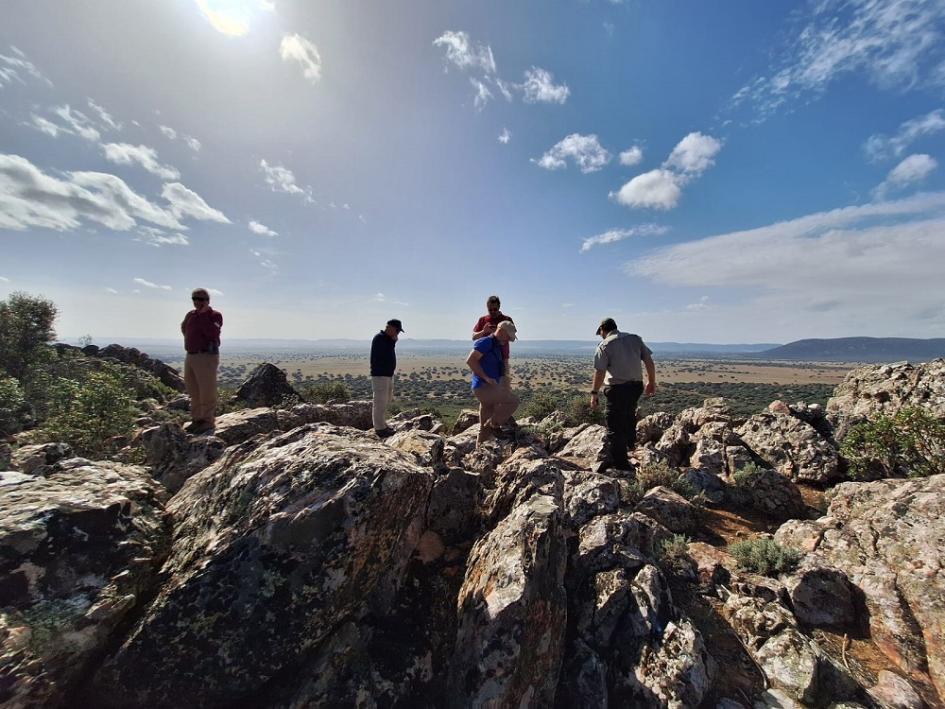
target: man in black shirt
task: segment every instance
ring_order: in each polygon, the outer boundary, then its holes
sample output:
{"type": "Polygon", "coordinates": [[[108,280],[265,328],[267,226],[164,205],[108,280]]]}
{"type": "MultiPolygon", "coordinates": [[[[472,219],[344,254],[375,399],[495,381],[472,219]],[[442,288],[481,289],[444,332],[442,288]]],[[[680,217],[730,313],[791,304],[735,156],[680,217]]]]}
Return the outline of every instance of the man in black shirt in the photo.
{"type": "Polygon", "coordinates": [[[396,367],[395,345],[400,333],[404,332],[401,321],[397,319],[392,319],[387,322],[385,329],[376,334],[372,341],[370,361],[370,370],[372,382],[373,398],[373,424],[376,434],[383,438],[391,435],[395,432],[386,424],[386,410],[393,397],[393,378],[396,367]]]}

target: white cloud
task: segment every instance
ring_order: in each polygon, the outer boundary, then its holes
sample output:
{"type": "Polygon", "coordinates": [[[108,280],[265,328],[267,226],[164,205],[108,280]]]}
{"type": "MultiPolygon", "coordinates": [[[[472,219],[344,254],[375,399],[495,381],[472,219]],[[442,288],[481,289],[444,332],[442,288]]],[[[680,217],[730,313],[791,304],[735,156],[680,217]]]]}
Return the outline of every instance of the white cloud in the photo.
{"type": "Polygon", "coordinates": [[[171,166],[163,164],[159,161],[156,149],[143,145],[134,146],[126,143],[109,143],[102,146],[106,159],[113,163],[126,165],[137,164],[147,171],[165,180],[177,180],[180,176],[179,171],[171,166]]]}
{"type": "Polygon", "coordinates": [[[15,81],[22,84],[26,83],[23,73],[27,74],[51,87],[53,83],[29,60],[23,52],[16,47],[11,45],[10,49],[11,55],[0,54],[0,89],[15,81]]]}
{"type": "Polygon", "coordinates": [[[307,196],[307,201],[312,201],[310,188],[303,189],[296,182],[295,174],[289,169],[281,165],[275,164],[270,165],[264,158],[260,162],[260,168],[264,174],[265,181],[274,192],[284,192],[292,194],[299,194],[307,196]]]}
{"type": "Polygon", "coordinates": [[[193,152],[199,152],[202,146],[201,142],[197,139],[192,137],[188,137],[184,139],[186,144],[193,152]]]}
{"type": "Polygon", "coordinates": [[[525,81],[522,85],[523,98],[526,103],[534,103],[539,102],[564,104],[570,93],[569,87],[565,84],[554,84],[553,75],[547,70],[534,66],[525,72],[525,81]]]}
{"type": "Polygon", "coordinates": [[[908,89],[928,83],[942,82],[945,78],[928,69],[941,59],[945,45],[942,27],[945,20],[945,4],[932,0],[823,0],[810,5],[811,13],[791,35],[779,61],[770,75],[757,77],[741,88],[732,98],[735,105],[748,101],[756,106],[761,117],[766,117],[787,103],[805,96],[822,94],[833,81],[847,74],[864,73],[881,88],[908,89]]]}
{"type": "Polygon", "coordinates": [[[97,141],[101,138],[100,133],[89,118],[85,114],[80,111],[73,109],[68,105],[59,106],[54,109],[54,113],[60,117],[71,129],[72,132],[87,140],[97,141]]]}
{"type": "Polygon", "coordinates": [[[256,258],[261,267],[273,273],[278,272],[278,265],[272,261],[269,257],[260,250],[250,249],[249,253],[256,258]]]}
{"type": "Polygon", "coordinates": [[[476,90],[474,98],[474,106],[480,110],[494,97],[487,85],[483,82],[473,77],[470,77],[470,81],[476,90]]]}
{"type": "Polygon", "coordinates": [[[7,283],[11,282],[10,281],[10,279],[6,277],[2,276],[0,276],[0,282],[7,283]]]}
{"type": "Polygon", "coordinates": [[[668,227],[654,224],[645,224],[629,228],[619,229],[612,229],[595,236],[584,238],[579,252],[584,253],[596,246],[614,243],[635,236],[645,236],[662,235],[668,231],[668,227]]]}
{"type": "Polygon", "coordinates": [[[864,145],[864,150],[870,160],[874,162],[886,159],[900,157],[913,142],[924,136],[945,130],[945,109],[936,109],[927,114],[906,121],[901,124],[896,134],[890,137],[882,134],[875,134],[869,137],[864,145]]]}
{"type": "Polygon", "coordinates": [[[318,83],[321,77],[321,57],[315,44],[298,34],[285,35],[280,44],[280,55],[283,61],[294,61],[302,67],[304,77],[313,84],[318,83]]]}
{"type": "Polygon", "coordinates": [[[142,238],[136,239],[157,248],[164,246],[190,246],[190,241],[186,235],[179,233],[169,234],[159,229],[147,226],[139,227],[138,232],[142,238]]]}
{"type": "Polygon", "coordinates": [[[681,196],[681,186],[682,182],[680,176],[671,171],[663,169],[656,169],[636,176],[622,186],[618,192],[609,195],[621,205],[636,208],[652,208],[666,210],[676,207],[681,196]]]}
{"type": "Polygon", "coordinates": [[[119,291],[115,289],[110,287],[106,287],[104,290],[108,293],[117,295],[118,293],[119,295],[119,291]]]}
{"type": "Polygon", "coordinates": [[[133,278],[133,282],[147,288],[167,291],[171,291],[172,287],[168,285],[160,285],[158,284],[139,277],[133,278]]]}
{"type": "Polygon", "coordinates": [[[708,295],[704,295],[700,297],[699,301],[692,303],[686,305],[686,310],[691,311],[702,311],[706,310],[710,307],[708,304],[710,299],[708,295]]]}
{"type": "Polygon", "coordinates": [[[170,140],[174,140],[181,139],[193,152],[199,152],[202,146],[201,142],[195,138],[179,132],[171,127],[163,124],[158,126],[161,133],[170,140]]]}
{"type": "Polygon", "coordinates": [[[446,52],[446,60],[462,70],[481,70],[487,74],[496,74],[496,65],[491,47],[487,45],[473,43],[467,33],[463,31],[447,31],[433,41],[434,46],[439,46],[444,48],[446,52]]]}
{"type": "Polygon", "coordinates": [[[899,189],[923,181],[937,168],[938,164],[936,160],[927,154],[915,154],[907,157],[889,172],[886,178],[873,192],[874,198],[881,199],[885,198],[889,191],[899,189]]]}
{"type": "Polygon", "coordinates": [[[220,211],[210,207],[200,196],[180,183],[165,183],[162,190],[162,196],[169,202],[171,212],[179,218],[189,216],[195,219],[213,221],[228,224],[232,222],[220,211]]]}
{"type": "Polygon", "coordinates": [[[721,149],[721,142],[713,137],[705,135],[699,132],[692,132],[687,135],[675,146],[668,159],[663,163],[663,167],[673,169],[691,175],[699,175],[714,164],[714,158],[721,149]]]}
{"type": "Polygon", "coordinates": [[[168,139],[175,140],[177,137],[177,131],[171,127],[164,125],[159,125],[159,129],[168,139]]]}
{"type": "Polygon", "coordinates": [[[633,166],[639,164],[643,158],[643,150],[638,146],[632,146],[619,154],[619,161],[621,165],[628,166],[633,166]]]}
{"type": "Polygon", "coordinates": [[[384,302],[386,301],[386,297],[384,293],[378,292],[373,296],[372,300],[376,302],[384,302]]]}
{"type": "Polygon", "coordinates": [[[207,288],[208,293],[213,296],[224,296],[223,292],[217,289],[213,288],[209,288],[208,290],[207,288]]]}
{"type": "Polygon", "coordinates": [[[253,220],[248,223],[249,229],[254,233],[261,236],[274,237],[278,236],[278,233],[257,221],[253,220]]]}
{"type": "Polygon", "coordinates": [[[610,153],[601,146],[596,135],[583,135],[575,133],[567,136],[549,150],[540,159],[532,161],[541,167],[550,170],[564,169],[567,165],[566,158],[571,158],[584,174],[597,171],[604,167],[611,159],[610,153]]]}
{"type": "Polygon", "coordinates": [[[48,175],[21,156],[0,154],[0,228],[20,231],[35,227],[64,231],[80,228],[82,221],[92,221],[113,230],[126,231],[136,226],[139,220],[169,229],[185,229],[174,214],[140,196],[118,177],[106,173],[90,172],[67,173],[61,178],[48,175]]]}
{"type": "Polygon", "coordinates": [[[498,142],[504,144],[508,144],[511,139],[511,133],[507,127],[504,127],[498,137],[498,142]]]}
{"type": "Polygon", "coordinates": [[[71,131],[55,124],[43,117],[31,113],[31,123],[29,125],[46,134],[52,137],[57,138],[60,133],[71,133],[71,131]]]}
{"type": "Polygon", "coordinates": [[[86,99],[88,105],[98,116],[101,124],[112,130],[119,131],[122,129],[122,124],[116,121],[105,109],[90,98],[86,99]]]}

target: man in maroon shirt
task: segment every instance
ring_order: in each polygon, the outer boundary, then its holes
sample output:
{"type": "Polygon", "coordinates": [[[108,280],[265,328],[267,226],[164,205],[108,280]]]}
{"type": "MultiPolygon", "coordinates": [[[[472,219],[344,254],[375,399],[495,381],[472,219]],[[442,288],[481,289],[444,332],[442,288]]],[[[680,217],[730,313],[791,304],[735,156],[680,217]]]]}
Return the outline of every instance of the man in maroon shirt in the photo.
{"type": "Polygon", "coordinates": [[[214,428],[215,412],[217,401],[217,371],[219,363],[220,334],[223,322],[222,314],[209,306],[209,294],[206,289],[198,288],[191,293],[194,309],[187,313],[181,325],[186,353],[184,369],[186,388],[191,400],[191,423],[184,428],[193,434],[201,434],[214,428]]]}
{"type": "MultiPolygon", "coordinates": [[[[512,318],[502,313],[500,309],[501,304],[498,295],[490,295],[486,302],[487,314],[479,318],[474,326],[472,336],[473,341],[495,334],[499,323],[505,321],[512,322],[512,318]]],[[[500,381],[506,389],[511,390],[511,379],[509,369],[510,348],[507,341],[502,343],[503,369],[503,376],[500,381]]]]}

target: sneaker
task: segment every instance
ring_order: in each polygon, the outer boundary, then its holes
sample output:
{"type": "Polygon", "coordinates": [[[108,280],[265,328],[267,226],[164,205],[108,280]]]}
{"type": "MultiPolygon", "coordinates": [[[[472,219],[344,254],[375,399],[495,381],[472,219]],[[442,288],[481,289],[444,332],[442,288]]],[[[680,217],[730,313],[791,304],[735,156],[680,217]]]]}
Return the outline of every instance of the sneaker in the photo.
{"type": "Polygon", "coordinates": [[[191,421],[183,426],[183,431],[190,433],[201,423],[195,420],[191,421]]]}
{"type": "Polygon", "coordinates": [[[391,427],[387,427],[383,429],[375,429],[376,435],[381,438],[386,438],[391,436],[395,434],[395,432],[391,427]]]}
{"type": "Polygon", "coordinates": [[[214,424],[208,421],[198,421],[187,431],[192,435],[200,435],[208,432],[214,429],[214,424]]]}

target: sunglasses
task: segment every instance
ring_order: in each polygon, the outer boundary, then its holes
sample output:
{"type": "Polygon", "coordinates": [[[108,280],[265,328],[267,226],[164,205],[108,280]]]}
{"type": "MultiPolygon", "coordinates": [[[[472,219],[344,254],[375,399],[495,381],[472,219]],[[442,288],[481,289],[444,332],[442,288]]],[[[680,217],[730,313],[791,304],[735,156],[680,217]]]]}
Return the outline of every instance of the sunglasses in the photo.
{"type": "Polygon", "coordinates": [[[192,301],[200,301],[200,302],[209,300],[209,298],[203,297],[192,297],[192,301]]]}

